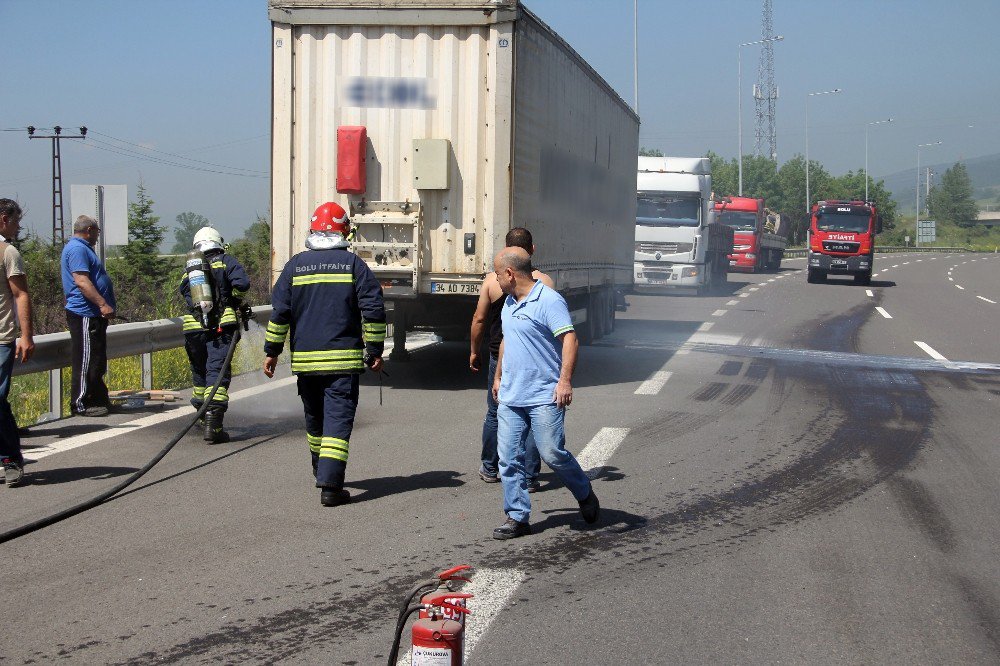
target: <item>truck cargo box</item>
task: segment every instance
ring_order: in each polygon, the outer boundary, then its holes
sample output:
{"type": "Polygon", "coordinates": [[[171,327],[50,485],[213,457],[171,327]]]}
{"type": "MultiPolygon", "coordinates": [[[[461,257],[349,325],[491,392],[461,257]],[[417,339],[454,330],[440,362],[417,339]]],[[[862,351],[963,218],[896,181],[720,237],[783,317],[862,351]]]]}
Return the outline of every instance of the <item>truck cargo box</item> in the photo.
{"type": "Polygon", "coordinates": [[[516,0],[494,2],[406,0],[270,0],[269,11],[273,32],[272,269],[276,274],[290,257],[303,249],[311,213],[318,204],[335,200],[349,210],[358,233],[352,249],[366,260],[382,281],[388,301],[410,301],[408,326],[441,329],[454,325],[468,326],[469,305],[511,226],[527,226],[536,242],[535,266],[549,273],[585,321],[595,292],[604,309],[605,291],[631,283],[635,204],[634,178],[638,140],[638,117],[607,83],[560,37],[516,0]],[[364,193],[337,192],[337,131],[343,127],[366,128],[364,193]]]}

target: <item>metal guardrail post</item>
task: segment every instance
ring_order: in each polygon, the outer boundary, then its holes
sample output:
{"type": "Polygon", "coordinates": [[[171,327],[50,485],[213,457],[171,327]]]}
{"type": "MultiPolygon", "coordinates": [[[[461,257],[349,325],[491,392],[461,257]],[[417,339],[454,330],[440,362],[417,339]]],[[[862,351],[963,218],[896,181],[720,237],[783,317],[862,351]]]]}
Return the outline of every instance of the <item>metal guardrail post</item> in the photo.
{"type": "Polygon", "coordinates": [[[52,420],[61,418],[62,402],[62,372],[61,368],[49,370],[49,412],[45,416],[45,420],[52,420]]]}
{"type": "Polygon", "coordinates": [[[143,389],[148,390],[153,390],[153,384],[152,353],[146,352],[141,355],[141,362],[142,384],[143,389]]]}

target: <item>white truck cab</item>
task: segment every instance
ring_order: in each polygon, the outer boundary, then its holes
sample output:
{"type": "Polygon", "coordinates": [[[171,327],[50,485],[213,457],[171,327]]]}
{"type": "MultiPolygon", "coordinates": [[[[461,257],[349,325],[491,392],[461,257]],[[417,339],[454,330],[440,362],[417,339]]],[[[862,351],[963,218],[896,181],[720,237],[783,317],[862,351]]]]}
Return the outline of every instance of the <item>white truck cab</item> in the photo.
{"type": "Polygon", "coordinates": [[[639,156],[638,161],[637,186],[637,203],[634,266],[634,285],[637,290],[661,290],[666,287],[684,287],[697,289],[701,293],[711,290],[725,282],[728,265],[727,255],[732,252],[733,232],[731,228],[716,223],[712,193],[710,160],[706,158],[646,157],[639,156]]]}

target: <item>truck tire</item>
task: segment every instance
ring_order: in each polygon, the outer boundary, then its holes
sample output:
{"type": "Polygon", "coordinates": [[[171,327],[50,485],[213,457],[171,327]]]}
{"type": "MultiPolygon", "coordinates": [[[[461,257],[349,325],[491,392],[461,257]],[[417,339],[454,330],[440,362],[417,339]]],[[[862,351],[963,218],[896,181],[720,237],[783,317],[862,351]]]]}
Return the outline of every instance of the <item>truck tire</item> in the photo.
{"type": "Polygon", "coordinates": [[[580,344],[586,346],[591,345],[595,339],[598,329],[596,328],[595,315],[594,298],[592,294],[586,294],[576,303],[585,305],[586,319],[576,329],[577,336],[580,344]]]}
{"type": "Polygon", "coordinates": [[[871,284],[871,273],[865,273],[863,274],[855,274],[853,278],[855,285],[868,286],[871,284]]]}
{"type": "Polygon", "coordinates": [[[826,274],[823,272],[815,269],[809,268],[807,271],[807,282],[812,283],[821,283],[826,281],[826,274]]]}

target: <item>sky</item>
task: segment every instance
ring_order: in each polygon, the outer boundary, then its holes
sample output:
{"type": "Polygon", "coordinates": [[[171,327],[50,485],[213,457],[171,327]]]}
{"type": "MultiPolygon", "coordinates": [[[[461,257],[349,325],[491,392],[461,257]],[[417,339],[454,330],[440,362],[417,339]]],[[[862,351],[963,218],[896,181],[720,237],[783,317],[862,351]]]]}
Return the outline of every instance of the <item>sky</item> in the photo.
{"type": "MultiPolygon", "coordinates": [[[[0,0],[0,25],[5,26],[0,67],[0,197],[15,197],[27,208],[26,227],[47,237],[51,232],[51,141],[27,138],[25,127],[89,127],[88,139],[61,141],[67,222],[70,184],[127,184],[130,200],[142,181],[164,226],[173,227],[177,215],[188,210],[205,216],[231,240],[268,211],[270,143],[270,27],[265,0],[0,0]]],[[[1000,41],[994,34],[1000,22],[1000,3],[995,0],[773,0],[773,32],[785,38],[774,46],[778,160],[805,153],[807,98],[809,155],[835,175],[864,168],[866,123],[893,118],[892,123],[869,127],[868,168],[874,177],[916,168],[917,144],[942,142],[920,150],[922,165],[939,165],[1000,152],[1000,41]],[[837,88],[843,92],[808,98],[808,94],[837,88]]],[[[761,0],[638,0],[638,40],[640,144],[671,155],[696,156],[712,150],[728,158],[737,156],[738,95],[743,94],[744,154],[754,147],[754,103],[750,92],[757,77],[759,46],[737,47],[761,38],[761,0]],[[738,87],[737,54],[743,50],[742,88],[738,87]]],[[[630,104],[635,102],[633,75],[633,0],[526,0],[525,4],[573,46],[630,104]]]]}

